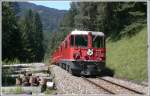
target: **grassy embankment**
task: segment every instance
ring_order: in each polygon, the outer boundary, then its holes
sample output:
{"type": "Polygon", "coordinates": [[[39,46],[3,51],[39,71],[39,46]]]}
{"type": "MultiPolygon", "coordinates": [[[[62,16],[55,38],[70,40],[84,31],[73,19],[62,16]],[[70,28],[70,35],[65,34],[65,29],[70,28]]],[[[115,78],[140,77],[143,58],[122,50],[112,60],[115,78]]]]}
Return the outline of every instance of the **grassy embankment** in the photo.
{"type": "Polygon", "coordinates": [[[122,39],[115,42],[107,41],[106,47],[107,53],[106,52],[107,60],[107,66],[115,71],[115,76],[121,78],[125,78],[131,80],[137,81],[139,82],[147,80],[147,27],[144,27],[142,30],[132,37],[131,38],[127,37],[122,38],[122,39]]]}

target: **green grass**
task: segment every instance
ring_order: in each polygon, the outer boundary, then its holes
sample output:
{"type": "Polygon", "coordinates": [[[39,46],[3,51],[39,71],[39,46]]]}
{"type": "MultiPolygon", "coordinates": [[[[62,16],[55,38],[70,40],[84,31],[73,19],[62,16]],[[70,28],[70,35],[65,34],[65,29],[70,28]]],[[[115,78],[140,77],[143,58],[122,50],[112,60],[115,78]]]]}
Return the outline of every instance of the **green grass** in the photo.
{"type": "Polygon", "coordinates": [[[20,64],[21,63],[18,59],[10,60],[5,59],[5,60],[2,61],[2,64],[5,65],[16,64],[20,64]]]}
{"type": "Polygon", "coordinates": [[[126,78],[130,80],[133,80],[141,82],[141,81],[146,80],[147,80],[148,76],[147,78],[147,27],[144,27],[142,30],[132,37],[131,38],[127,37],[122,38],[122,39],[115,42],[107,41],[106,48],[107,52],[106,54],[107,58],[106,60],[107,66],[115,71],[115,76],[118,77],[122,78],[126,78]]]}
{"type": "Polygon", "coordinates": [[[53,94],[57,91],[56,90],[47,88],[45,92],[43,93],[48,94],[53,94]]]}
{"type": "Polygon", "coordinates": [[[13,88],[7,89],[2,89],[3,94],[4,93],[8,93],[19,94],[23,93],[23,89],[20,87],[22,86],[18,86],[13,88]]]}

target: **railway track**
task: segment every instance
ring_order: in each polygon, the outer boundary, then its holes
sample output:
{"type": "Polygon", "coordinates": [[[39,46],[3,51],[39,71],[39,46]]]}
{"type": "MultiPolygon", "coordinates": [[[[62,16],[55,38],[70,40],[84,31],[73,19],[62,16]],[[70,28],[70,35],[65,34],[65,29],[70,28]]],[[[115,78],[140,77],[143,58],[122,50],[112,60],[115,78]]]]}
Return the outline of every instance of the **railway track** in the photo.
{"type": "Polygon", "coordinates": [[[99,79],[107,82],[118,86],[128,90],[134,92],[134,93],[143,95],[144,93],[138,91],[128,87],[118,84],[108,80],[101,78],[97,78],[99,79]]]}
{"type": "MultiPolygon", "coordinates": [[[[92,78],[88,78],[82,77],[83,79],[90,83],[94,85],[98,88],[102,89],[108,93],[113,94],[117,94],[119,93],[114,91],[115,89],[114,88],[120,87],[122,91],[123,90],[127,90],[131,92],[132,93],[143,95],[145,94],[143,93],[128,87],[118,84],[108,80],[101,78],[96,78],[95,80],[98,81],[98,82],[96,82],[95,83],[94,78],[90,79],[92,78]],[[107,82],[107,86],[109,84],[111,86],[115,86],[117,87],[111,88],[110,88],[105,85],[107,82]],[[99,83],[101,84],[97,83],[99,82],[104,82],[104,84],[99,83]]],[[[123,92],[122,94],[124,94],[123,92]]]]}
{"type": "Polygon", "coordinates": [[[101,86],[94,82],[88,79],[89,78],[82,77],[83,79],[92,84],[101,89],[102,89],[111,94],[116,94],[110,90],[106,89],[105,87],[101,86]]]}

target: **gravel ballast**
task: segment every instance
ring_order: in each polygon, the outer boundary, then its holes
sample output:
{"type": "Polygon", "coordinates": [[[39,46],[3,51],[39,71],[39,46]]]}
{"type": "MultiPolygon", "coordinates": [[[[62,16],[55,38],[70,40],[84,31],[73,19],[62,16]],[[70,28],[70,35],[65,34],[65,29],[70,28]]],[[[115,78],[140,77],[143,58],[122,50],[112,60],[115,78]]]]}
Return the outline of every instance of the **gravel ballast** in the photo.
{"type": "MultiPolygon", "coordinates": [[[[54,81],[56,85],[57,91],[58,91],[57,94],[101,94],[110,95],[109,93],[104,90],[99,88],[92,84],[86,81],[81,77],[73,76],[65,70],[61,68],[60,67],[55,65],[51,65],[51,73],[52,73],[54,77],[54,81]]],[[[125,81],[117,79],[113,79],[112,77],[101,77],[107,79],[111,81],[112,80],[114,82],[119,83],[123,85],[127,86],[131,88],[137,89],[141,92],[147,93],[147,88],[144,86],[139,85],[135,84],[133,84],[130,82],[125,81]],[[143,91],[140,90],[144,89],[143,90],[143,91]],[[130,87],[131,86],[133,87],[130,87]]],[[[96,78],[92,78],[92,79],[94,82],[99,84],[102,85],[107,88],[108,87],[113,90],[119,95],[120,94],[128,94],[128,96],[131,95],[136,95],[132,93],[134,92],[129,92],[128,90],[124,90],[119,87],[113,86],[107,84],[103,81],[101,81],[96,78]]]]}
{"type": "Polygon", "coordinates": [[[58,92],[58,94],[104,94],[108,93],[106,92],[102,89],[97,88],[96,86],[89,83],[84,80],[80,77],[73,76],[69,73],[63,69],[60,68],[60,67],[53,65],[51,67],[51,73],[54,74],[54,79],[55,77],[54,81],[55,81],[58,92]]]}

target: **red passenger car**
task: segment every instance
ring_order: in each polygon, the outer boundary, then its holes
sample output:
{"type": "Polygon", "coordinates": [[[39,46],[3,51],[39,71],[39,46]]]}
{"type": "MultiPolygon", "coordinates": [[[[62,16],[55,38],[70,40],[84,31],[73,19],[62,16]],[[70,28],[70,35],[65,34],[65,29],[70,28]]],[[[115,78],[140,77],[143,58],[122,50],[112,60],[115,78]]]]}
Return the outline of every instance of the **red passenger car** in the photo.
{"type": "Polygon", "coordinates": [[[60,45],[58,49],[56,50],[55,51],[52,56],[52,62],[60,66],[71,73],[71,74],[78,75],[97,75],[105,66],[105,51],[106,53],[105,44],[105,38],[104,33],[100,32],[86,31],[79,31],[75,30],[77,31],[72,31],[65,39],[60,45]]]}

